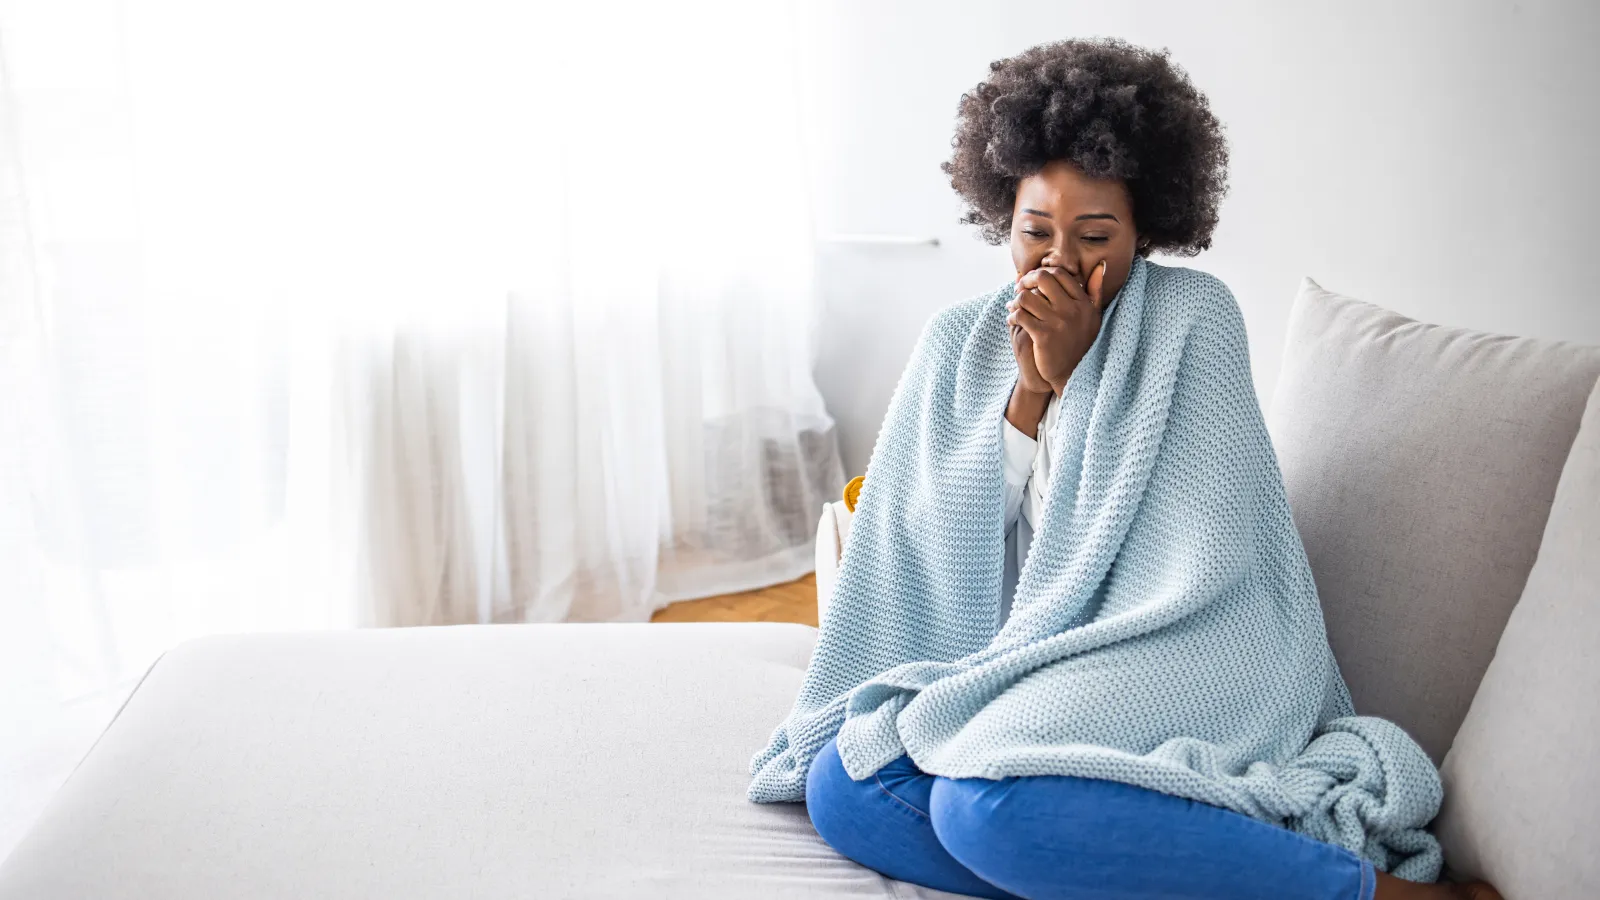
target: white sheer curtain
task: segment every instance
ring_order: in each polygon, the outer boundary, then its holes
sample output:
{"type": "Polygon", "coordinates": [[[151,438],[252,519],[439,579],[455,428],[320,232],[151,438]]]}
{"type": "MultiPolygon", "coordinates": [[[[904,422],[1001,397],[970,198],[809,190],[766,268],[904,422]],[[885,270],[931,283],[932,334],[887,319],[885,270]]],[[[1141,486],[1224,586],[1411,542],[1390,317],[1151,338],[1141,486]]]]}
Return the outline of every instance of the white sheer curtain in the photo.
{"type": "MultiPolygon", "coordinates": [[[[91,721],[168,645],[205,632],[497,621],[638,620],[669,600],[775,583],[807,572],[816,513],[843,481],[831,424],[812,382],[812,249],[787,6],[705,0],[675,4],[380,3],[325,0],[0,0],[0,685],[0,742],[41,748],[71,701],[101,698],[91,721]]],[[[22,770],[55,773],[62,759],[27,758],[0,787],[29,798],[22,770]]]]}

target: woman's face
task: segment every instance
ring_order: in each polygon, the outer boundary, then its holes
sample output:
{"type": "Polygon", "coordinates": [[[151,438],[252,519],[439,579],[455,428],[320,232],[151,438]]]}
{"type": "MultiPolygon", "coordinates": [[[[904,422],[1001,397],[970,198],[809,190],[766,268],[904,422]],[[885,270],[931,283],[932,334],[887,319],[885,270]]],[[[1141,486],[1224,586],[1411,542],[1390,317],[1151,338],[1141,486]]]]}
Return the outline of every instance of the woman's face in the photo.
{"type": "Polygon", "coordinates": [[[1046,266],[1064,268],[1082,283],[1102,259],[1108,261],[1101,294],[1107,305],[1115,297],[1130,273],[1138,237],[1132,215],[1132,200],[1122,180],[1090,179],[1069,163],[1060,161],[1048,163],[1040,172],[1022,179],[1018,185],[1010,242],[1013,261],[1018,275],[1046,266]]]}

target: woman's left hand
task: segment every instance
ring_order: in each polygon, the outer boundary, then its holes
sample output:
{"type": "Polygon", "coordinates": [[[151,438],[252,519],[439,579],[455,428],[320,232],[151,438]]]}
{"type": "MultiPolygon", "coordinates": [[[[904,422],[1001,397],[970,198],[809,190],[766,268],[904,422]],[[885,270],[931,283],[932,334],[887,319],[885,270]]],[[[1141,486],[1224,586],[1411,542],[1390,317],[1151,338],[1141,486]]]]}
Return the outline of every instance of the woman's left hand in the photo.
{"type": "Polygon", "coordinates": [[[1019,280],[1018,296],[1008,304],[1007,324],[1021,326],[1032,340],[1034,359],[1038,372],[1059,397],[1069,378],[1098,335],[1104,306],[1102,291],[1107,263],[1103,261],[1091,271],[1086,284],[1080,284],[1072,274],[1060,267],[1044,267],[1027,272],[1019,280]]]}

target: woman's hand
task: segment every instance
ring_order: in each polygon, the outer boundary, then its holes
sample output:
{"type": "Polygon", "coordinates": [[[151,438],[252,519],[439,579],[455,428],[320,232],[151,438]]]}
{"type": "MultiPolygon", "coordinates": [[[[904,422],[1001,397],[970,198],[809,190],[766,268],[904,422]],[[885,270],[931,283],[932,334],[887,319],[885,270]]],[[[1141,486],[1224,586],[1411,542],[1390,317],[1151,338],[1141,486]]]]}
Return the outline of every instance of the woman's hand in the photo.
{"type": "Polygon", "coordinates": [[[1104,305],[1102,292],[1107,264],[1103,261],[1091,271],[1086,284],[1081,284],[1063,268],[1043,267],[1024,274],[1019,280],[1017,297],[1008,304],[1007,324],[1013,326],[1012,342],[1019,359],[1019,371],[1027,375],[1019,348],[1023,342],[1015,331],[1020,328],[1031,347],[1033,372],[1057,395],[1061,394],[1069,378],[1099,333],[1104,305]]]}
{"type": "Polygon", "coordinates": [[[1052,391],[1050,384],[1040,374],[1036,365],[1033,340],[1019,324],[1009,324],[1011,342],[1018,369],[1018,378],[1006,410],[1006,418],[1017,430],[1031,438],[1036,438],[1038,427],[1045,414],[1052,391]]]}
{"type": "Polygon", "coordinates": [[[1020,324],[1010,324],[1011,343],[1018,366],[1018,389],[1037,394],[1049,394],[1053,391],[1050,383],[1040,374],[1035,359],[1033,340],[1020,324]]]}
{"type": "Polygon", "coordinates": [[[1036,438],[1039,425],[1047,411],[1049,399],[1053,392],[1052,386],[1040,375],[1036,364],[1033,340],[1020,325],[1010,324],[1011,343],[1018,368],[1018,378],[1006,410],[1006,417],[1013,427],[1030,438],[1036,438]]]}

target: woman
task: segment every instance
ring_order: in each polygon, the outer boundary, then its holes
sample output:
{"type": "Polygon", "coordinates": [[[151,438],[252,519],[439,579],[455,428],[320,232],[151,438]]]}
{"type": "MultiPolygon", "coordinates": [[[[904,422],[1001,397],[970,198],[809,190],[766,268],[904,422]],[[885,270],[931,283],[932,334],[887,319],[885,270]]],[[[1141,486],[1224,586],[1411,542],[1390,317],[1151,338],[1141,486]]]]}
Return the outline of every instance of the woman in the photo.
{"type": "Polygon", "coordinates": [[[1226,143],[1205,99],[1162,53],[1111,40],[1050,43],[992,65],[989,79],[962,98],[949,176],[987,240],[1011,244],[1016,283],[943,311],[926,329],[894,397],[871,461],[831,605],[794,711],[752,763],[752,800],[805,800],[818,833],[839,852],[894,878],[979,897],[1379,898],[1499,897],[1488,885],[1438,885],[1439,846],[1424,829],[1441,799],[1437,773],[1419,747],[1390,722],[1355,715],[1328,646],[1318,603],[1250,379],[1242,319],[1227,289],[1205,273],[1147,262],[1153,250],[1189,256],[1209,247],[1225,185],[1226,143]]]}

